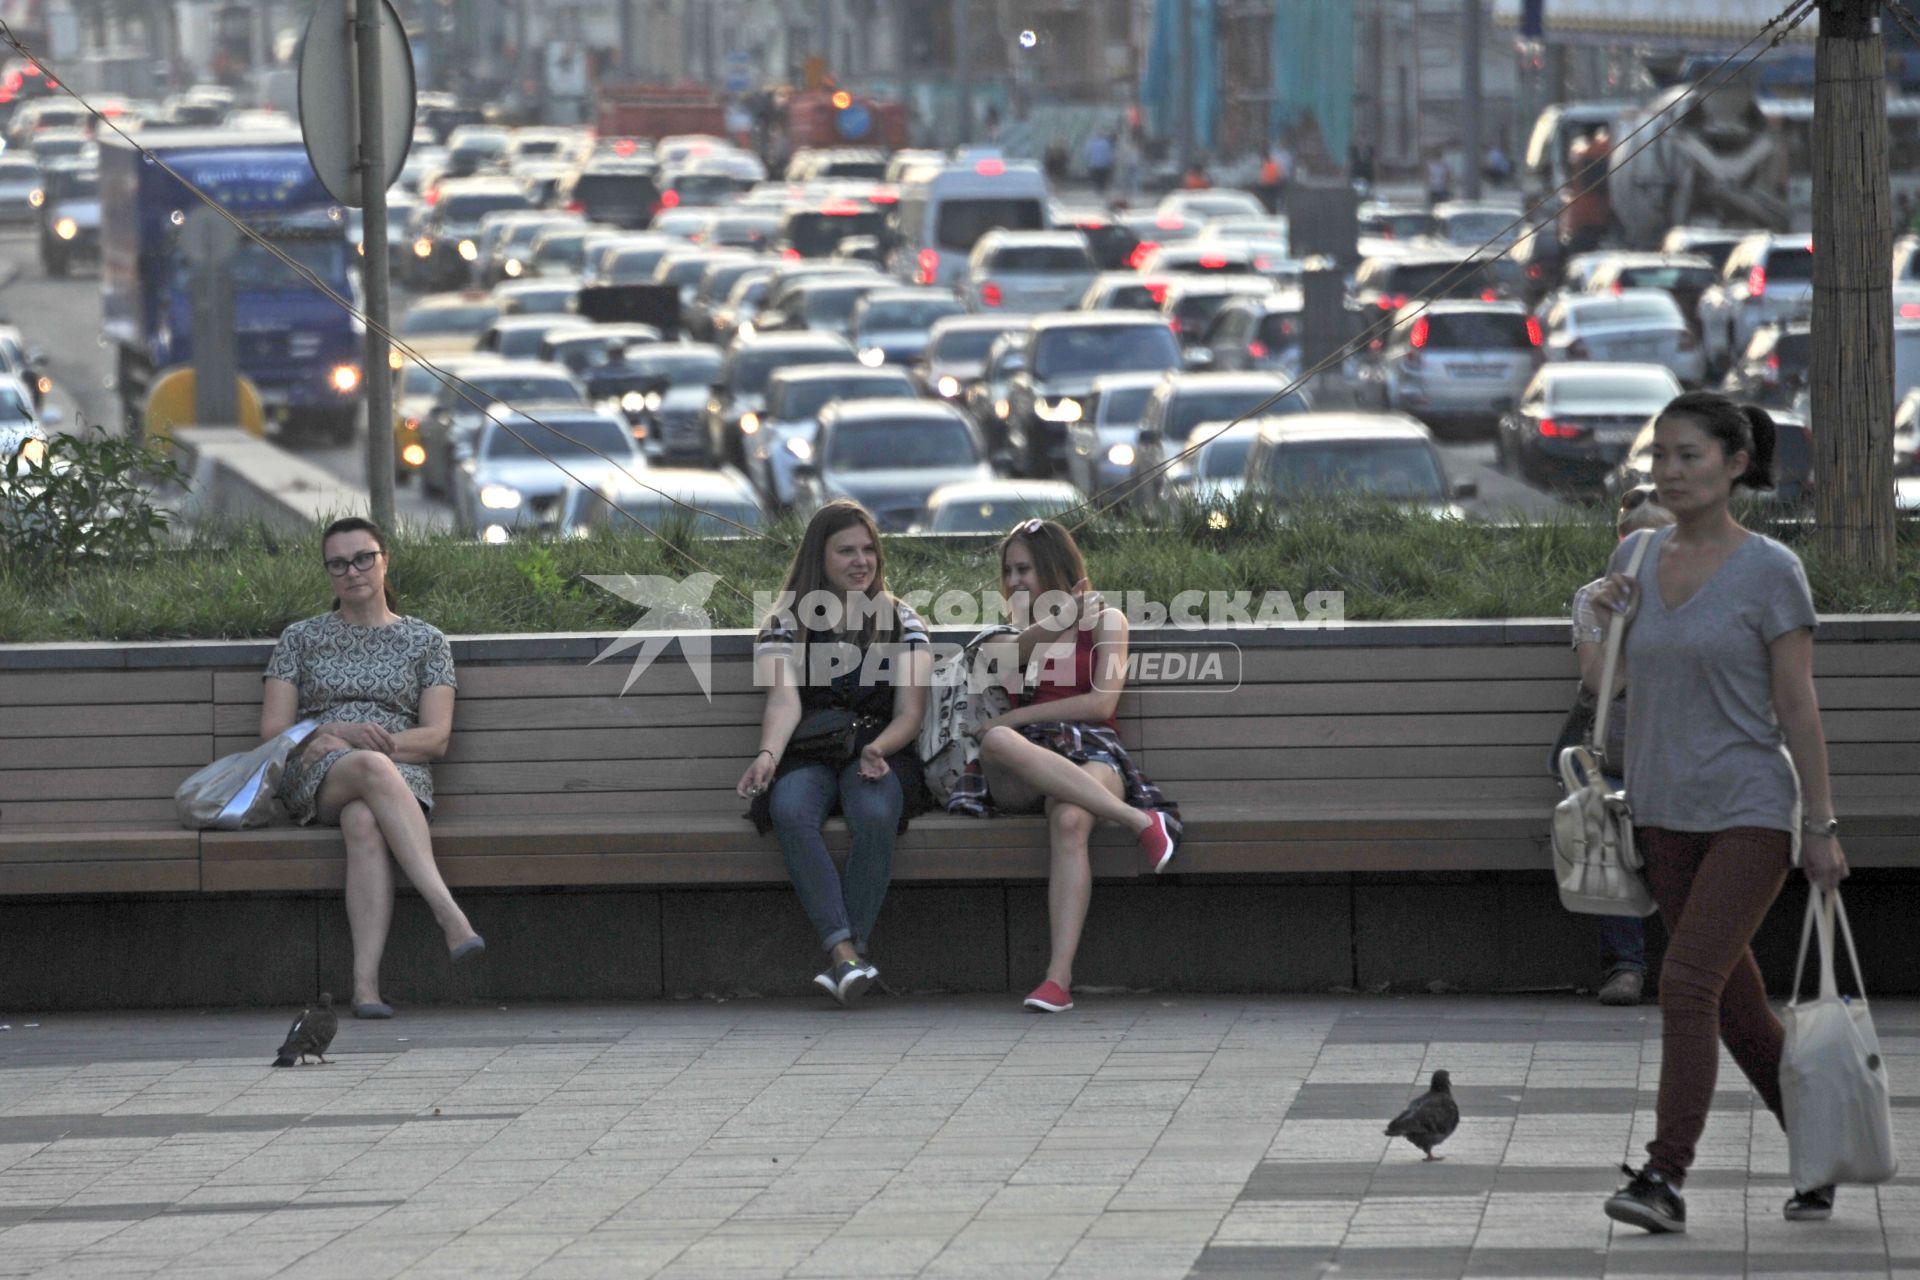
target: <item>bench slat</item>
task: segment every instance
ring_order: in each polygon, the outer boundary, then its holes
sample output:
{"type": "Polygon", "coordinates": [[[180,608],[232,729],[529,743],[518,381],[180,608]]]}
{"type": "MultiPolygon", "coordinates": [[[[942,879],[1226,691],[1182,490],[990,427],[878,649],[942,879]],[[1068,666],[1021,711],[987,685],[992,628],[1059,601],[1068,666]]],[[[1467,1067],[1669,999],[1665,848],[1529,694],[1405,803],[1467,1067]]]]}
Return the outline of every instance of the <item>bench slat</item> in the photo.
{"type": "MultiPolygon", "coordinates": [[[[0,769],[59,768],[82,770],[103,767],[123,767],[147,765],[182,766],[181,777],[209,762],[219,750],[210,734],[175,735],[18,739],[0,736],[0,769]]],[[[257,737],[246,742],[247,747],[257,744],[257,737]]]]}
{"type": "Polygon", "coordinates": [[[206,670],[156,670],[144,671],[12,673],[0,674],[0,708],[47,706],[64,708],[96,704],[115,706],[144,703],[205,702],[210,698],[213,672],[206,670]]]}
{"type": "MultiPolygon", "coordinates": [[[[5,737],[10,740],[58,738],[65,737],[151,736],[213,733],[213,706],[205,701],[183,703],[109,704],[66,707],[36,706],[6,713],[5,737]]],[[[257,731],[257,713],[253,724],[257,731]]]]}
{"type": "Polygon", "coordinates": [[[196,893],[202,891],[199,860],[134,860],[111,858],[107,860],[58,863],[0,864],[0,896],[50,894],[196,893]]]}

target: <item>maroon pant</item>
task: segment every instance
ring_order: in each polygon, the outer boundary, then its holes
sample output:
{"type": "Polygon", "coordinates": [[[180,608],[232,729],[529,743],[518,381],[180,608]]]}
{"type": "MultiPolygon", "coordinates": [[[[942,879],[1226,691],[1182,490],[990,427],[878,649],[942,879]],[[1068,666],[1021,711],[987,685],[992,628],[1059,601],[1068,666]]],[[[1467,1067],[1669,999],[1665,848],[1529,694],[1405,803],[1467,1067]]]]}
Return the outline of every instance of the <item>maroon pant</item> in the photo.
{"type": "Polygon", "coordinates": [[[1678,1187],[1692,1163],[1714,1093],[1721,1040],[1776,1119],[1783,1115],[1778,1077],[1784,1029],[1770,1007],[1750,944],[1790,871],[1791,838],[1788,832],[1753,827],[1701,834],[1642,827],[1635,832],[1651,888],[1669,933],[1660,979],[1663,1040],[1655,1139],[1648,1144],[1649,1166],[1678,1187]]]}

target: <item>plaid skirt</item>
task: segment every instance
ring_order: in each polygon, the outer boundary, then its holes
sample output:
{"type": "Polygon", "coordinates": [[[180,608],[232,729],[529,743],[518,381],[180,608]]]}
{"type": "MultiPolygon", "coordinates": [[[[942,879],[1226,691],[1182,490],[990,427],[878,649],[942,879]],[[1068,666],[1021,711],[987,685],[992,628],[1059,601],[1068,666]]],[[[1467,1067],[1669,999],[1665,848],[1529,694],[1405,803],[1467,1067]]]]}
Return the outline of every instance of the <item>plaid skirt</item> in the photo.
{"type": "MultiPolygon", "coordinates": [[[[1043,721],[1020,725],[1018,731],[1026,738],[1078,764],[1087,764],[1094,755],[1111,756],[1122,774],[1125,802],[1132,807],[1166,812],[1177,839],[1180,825],[1177,805],[1133,763],[1114,730],[1106,726],[1069,721],[1043,721]]],[[[995,811],[981,764],[976,759],[956,782],[946,806],[947,812],[976,817],[994,816],[995,811]]]]}

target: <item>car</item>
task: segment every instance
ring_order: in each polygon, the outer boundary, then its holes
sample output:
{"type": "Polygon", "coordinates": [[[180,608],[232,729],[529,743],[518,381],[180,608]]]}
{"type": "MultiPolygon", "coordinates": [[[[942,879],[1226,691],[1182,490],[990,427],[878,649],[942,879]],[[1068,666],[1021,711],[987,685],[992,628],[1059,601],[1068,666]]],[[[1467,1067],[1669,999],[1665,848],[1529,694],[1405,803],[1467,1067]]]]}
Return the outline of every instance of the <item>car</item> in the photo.
{"type": "Polygon", "coordinates": [[[840,334],[820,332],[756,332],[750,336],[740,336],[726,349],[705,410],[707,456],[716,463],[728,462],[745,467],[745,417],[764,413],[766,384],[776,369],[803,364],[859,364],[853,346],[840,334]]]}
{"type": "Polygon", "coordinates": [[[1360,253],[1363,258],[1388,254],[1397,248],[1430,236],[1433,229],[1432,211],[1428,204],[1377,200],[1361,203],[1356,210],[1356,226],[1360,253]]]}
{"type": "Polygon", "coordinates": [[[9,223],[31,223],[37,221],[37,211],[44,197],[41,187],[39,166],[28,156],[0,154],[0,220],[9,223]]]}
{"type": "Polygon", "coordinates": [[[1721,384],[1720,390],[1731,397],[1771,408],[1787,408],[1807,384],[1812,347],[1810,323],[1794,322],[1785,325],[1766,325],[1756,330],[1745,348],[1731,364],[1721,384]]]}
{"type": "Polygon", "coordinates": [[[975,158],[910,170],[899,183],[890,256],[892,273],[913,284],[952,287],[966,269],[980,239],[995,230],[1018,231],[1047,230],[1052,224],[1047,180],[1037,163],[1006,160],[996,155],[980,155],[975,158]]]}
{"type": "Polygon", "coordinates": [[[963,403],[968,387],[983,375],[990,347],[999,335],[1024,329],[1031,317],[1020,315],[975,315],[964,312],[941,318],[930,329],[925,348],[909,367],[922,395],[935,396],[950,403],[963,403]]]}
{"type": "Polygon", "coordinates": [[[442,356],[429,365],[406,360],[394,371],[393,408],[395,483],[406,486],[423,467],[427,459],[426,449],[420,438],[420,427],[442,392],[443,377],[460,377],[467,363],[460,356],[442,356]]]}
{"type": "Polygon", "coordinates": [[[551,337],[564,333],[593,330],[590,322],[573,315],[556,315],[548,312],[526,313],[503,312],[483,333],[475,348],[476,352],[503,358],[540,359],[542,350],[551,337]]]}
{"type": "Polygon", "coordinates": [[[650,160],[612,155],[594,157],[557,184],[552,198],[557,206],[596,223],[628,230],[646,230],[661,205],[661,194],[657,179],[657,166],[650,160]]]}
{"type": "Polygon", "coordinates": [[[1304,297],[1299,290],[1289,289],[1260,294],[1233,295],[1224,300],[1200,336],[1199,347],[1205,350],[1207,367],[1220,371],[1249,371],[1298,373],[1301,368],[1301,344],[1304,332],[1304,297]]]}
{"type": "Polygon", "coordinates": [[[715,341],[713,321],[716,311],[724,305],[734,286],[743,278],[755,273],[771,274],[771,268],[763,257],[741,254],[722,253],[713,255],[681,310],[680,318],[683,331],[698,341],[715,341]]]}
{"type": "Polygon", "coordinates": [[[659,265],[670,256],[686,251],[686,241],[650,232],[625,236],[601,252],[594,272],[584,282],[595,287],[653,284],[659,265]]]}
{"type": "Polygon", "coordinates": [[[903,398],[849,401],[830,405],[821,412],[811,461],[795,469],[798,509],[809,512],[831,499],[849,498],[867,508],[883,532],[902,532],[921,517],[931,494],[946,484],[994,480],[995,476],[977,429],[958,409],[939,401],[903,398]]]}
{"type": "MultiPolygon", "coordinates": [[[[396,185],[387,191],[387,249],[390,279],[405,269],[405,259],[411,255],[411,228],[417,225],[421,204],[402,187],[396,185]]],[[[366,235],[363,209],[357,207],[346,210],[345,232],[349,243],[354,245],[357,259],[364,259],[366,235]]]]}
{"type": "Polygon", "coordinates": [[[12,440],[11,451],[18,452],[23,441],[30,437],[46,438],[46,428],[61,422],[62,415],[51,406],[42,409],[36,405],[31,389],[23,379],[9,375],[0,375],[0,430],[8,433],[12,440]]]}
{"type": "Polygon", "coordinates": [[[572,161],[579,157],[585,138],[577,130],[558,128],[531,126],[517,129],[510,134],[506,154],[507,163],[510,169],[526,160],[557,161],[572,161]]]}
{"type": "Polygon", "coordinates": [[[1450,481],[1445,463],[1428,429],[1413,418],[1394,413],[1326,412],[1263,419],[1246,461],[1245,488],[1267,501],[1280,504],[1335,498],[1370,499],[1457,518],[1463,515],[1456,503],[1477,496],[1477,483],[1450,481]]]}
{"type": "Polygon", "coordinates": [[[887,233],[887,214],[883,208],[853,198],[835,198],[787,210],[767,248],[788,259],[824,259],[830,257],[844,240],[855,236],[884,237],[887,233]]]}
{"type": "Polygon", "coordinates": [[[1430,229],[1427,234],[1437,241],[1470,249],[1488,246],[1497,249],[1511,248],[1524,232],[1527,224],[1527,216],[1520,204],[1485,201],[1445,201],[1434,205],[1429,214],[1430,229]]]}
{"type": "Polygon", "coordinates": [[[575,281],[562,278],[544,276],[540,278],[507,281],[495,286],[491,294],[499,305],[503,316],[522,315],[572,315],[577,311],[579,287],[575,281]]]}
{"type": "Polygon", "coordinates": [[[1565,254],[1554,226],[1549,226],[1524,233],[1507,252],[1506,256],[1518,269],[1520,283],[1518,296],[1531,308],[1537,308],[1542,301],[1559,288],[1565,265],[1565,254]]]}
{"type": "Polygon", "coordinates": [[[1065,312],[1039,316],[1027,330],[1025,367],[1013,375],[1008,386],[1007,445],[1023,474],[1042,478],[1063,464],[1066,450],[1066,425],[1084,415],[1083,399],[1097,376],[1115,373],[1177,370],[1182,364],[1178,343],[1164,319],[1149,312],[1065,312]]]}
{"type": "Polygon", "coordinates": [[[1073,486],[1061,481],[1021,479],[996,479],[948,483],[929,493],[923,513],[908,528],[908,532],[935,534],[1002,534],[1025,519],[1055,519],[1081,505],[1081,495],[1073,486]]]}
{"type": "Polygon", "coordinates": [[[1081,418],[1067,425],[1065,480],[1089,497],[1115,489],[1129,479],[1136,454],[1139,425],[1149,399],[1166,375],[1156,372],[1105,375],[1092,380],[1081,418]]]}
{"type": "Polygon", "coordinates": [[[1542,366],[1521,396],[1519,404],[1502,418],[1495,449],[1499,467],[1537,486],[1580,496],[1592,496],[1602,491],[1605,478],[1622,460],[1644,424],[1683,390],[1670,369],[1660,363],[1553,362],[1542,366]]]}
{"type": "Polygon", "coordinates": [[[1274,292],[1274,284],[1260,275],[1220,274],[1176,277],[1167,287],[1160,312],[1178,337],[1182,347],[1199,347],[1212,318],[1230,300],[1237,297],[1267,297],[1274,292]]]}
{"type": "Polygon", "coordinates": [[[1478,299],[1492,301],[1500,298],[1501,286],[1486,260],[1472,260],[1456,249],[1432,250],[1422,249],[1363,259],[1356,271],[1354,295],[1361,304],[1383,311],[1397,311],[1412,299],[1478,299]]]}
{"type": "Polygon", "coordinates": [[[1542,361],[1543,328],[1520,304],[1447,301],[1406,307],[1396,314],[1379,359],[1381,396],[1386,408],[1416,417],[1438,433],[1442,427],[1462,427],[1488,432],[1518,401],[1542,361]]]}
{"type": "Polygon", "coordinates": [[[504,403],[509,409],[534,402],[586,405],[585,387],[562,366],[524,360],[474,360],[462,364],[460,377],[447,379],[436,391],[433,404],[418,426],[418,440],[425,454],[419,470],[423,491],[434,496],[451,494],[458,451],[467,444],[488,413],[488,406],[504,403]]]}
{"type": "Polygon", "coordinates": [[[963,392],[964,408],[979,429],[991,450],[998,451],[1008,448],[1011,382],[1026,366],[1027,323],[1000,333],[990,344],[978,379],[966,385],[963,392]]]}
{"type": "Polygon", "coordinates": [[[33,133],[24,143],[24,150],[43,168],[51,162],[62,159],[96,159],[98,145],[91,135],[80,129],[50,129],[33,133]]]}
{"type": "Polygon", "coordinates": [[[1894,469],[1896,476],[1907,477],[1920,475],[1920,387],[1907,389],[1896,409],[1893,435],[1894,469]]]}
{"type": "Polygon", "coordinates": [[[1194,242],[1161,246],[1143,258],[1138,268],[1141,274],[1224,274],[1253,275],[1259,272],[1255,264],[1256,254],[1251,248],[1237,242],[1202,239],[1194,242]]]}
{"type": "Polygon", "coordinates": [[[1575,361],[1652,362],[1667,365],[1684,384],[1697,385],[1705,376],[1705,362],[1699,343],[1670,294],[1658,289],[1623,289],[1620,293],[1565,297],[1550,310],[1544,321],[1544,357],[1549,361],[1575,361]]]}
{"type": "Polygon", "coordinates": [[[1209,188],[1198,190],[1176,190],[1165,195],[1154,209],[1156,213],[1195,219],[1203,223],[1216,218],[1265,216],[1270,212],[1256,195],[1248,191],[1229,188],[1209,188]]]}
{"type": "Polygon", "coordinates": [[[1167,289],[1175,280],[1170,276],[1148,276],[1130,270],[1105,272],[1095,277],[1073,308],[1088,311],[1127,310],[1156,310],[1164,303],[1167,289]]]}
{"type": "Polygon", "coordinates": [[[540,210],[511,210],[488,215],[482,219],[479,260],[476,265],[477,281],[483,285],[490,286],[526,275],[534,244],[540,234],[549,229],[583,227],[579,215],[540,210]]]}
{"type": "Polygon", "coordinates": [[[1142,212],[1116,215],[1115,221],[1133,233],[1138,243],[1125,264],[1135,269],[1155,250],[1165,245],[1181,243],[1200,238],[1204,231],[1205,219],[1183,217],[1173,213],[1142,212]]]}
{"type": "Polygon", "coordinates": [[[1202,442],[1191,455],[1167,467],[1165,474],[1165,491],[1168,502],[1191,501],[1230,502],[1243,490],[1249,456],[1262,430],[1273,419],[1255,418],[1233,423],[1201,423],[1194,429],[1193,438],[1202,442]]]}
{"type": "Polygon", "coordinates": [[[694,167],[676,168],[664,160],[658,177],[661,211],[683,208],[710,208],[730,205],[737,194],[751,186],[755,180],[741,173],[703,163],[694,167]]]}
{"type": "MultiPolygon", "coordinates": [[[[1773,488],[1752,495],[1759,500],[1793,507],[1810,502],[1814,490],[1812,433],[1806,421],[1796,413],[1777,411],[1769,413],[1776,427],[1773,488]]],[[[1652,484],[1655,415],[1642,426],[1621,462],[1609,473],[1604,484],[1604,498],[1615,507],[1628,490],[1652,484]]]]}
{"type": "Polygon", "coordinates": [[[851,334],[852,317],[858,303],[869,293],[894,287],[894,282],[879,273],[857,272],[805,280],[793,285],[777,300],[771,300],[753,321],[757,333],[809,331],[847,336],[851,334]]]}
{"type": "Polygon", "coordinates": [[[1716,227],[1682,227],[1671,228],[1663,239],[1659,251],[1664,255],[1698,255],[1706,258],[1717,275],[1723,268],[1727,258],[1740,243],[1756,235],[1766,234],[1761,228],[1735,229],[1716,227]]]}
{"type": "Polygon", "coordinates": [[[609,476],[594,487],[569,486],[560,508],[556,533],[569,538],[659,530],[666,526],[685,526],[701,536],[740,536],[763,527],[764,514],[748,485],[734,472],[651,466],[635,477],[609,476]]]}
{"type": "Polygon", "coordinates": [[[501,313],[500,304],[487,293],[471,290],[421,296],[408,306],[400,321],[398,333],[414,349],[429,357],[467,353],[475,349],[481,336],[501,313]]]}
{"type": "Polygon", "coordinates": [[[504,170],[511,139],[506,130],[482,124],[467,124],[455,127],[446,138],[448,175],[455,179],[504,170]]]}
{"type": "Polygon", "coordinates": [[[875,367],[886,364],[907,365],[918,361],[926,349],[933,327],[940,321],[967,313],[950,291],[921,287],[878,288],[864,294],[856,303],[850,317],[848,332],[863,363],[875,367]]]}
{"type": "Polygon", "coordinates": [[[1140,421],[1132,467],[1129,473],[1130,501],[1149,507],[1160,505],[1166,495],[1167,471],[1179,454],[1206,436],[1196,437],[1196,428],[1205,423],[1222,427],[1246,418],[1308,413],[1314,406],[1304,391],[1290,388],[1289,378],[1268,374],[1198,372],[1175,374],[1165,378],[1150,396],[1140,421]]]}
{"type": "Polygon", "coordinates": [[[64,277],[75,261],[99,262],[101,257],[101,213],[99,168],[94,160],[71,159],[47,162],[42,169],[42,203],[38,206],[40,258],[49,277],[64,277]]]}
{"type": "Polygon", "coordinates": [[[409,151],[396,181],[398,187],[416,196],[420,193],[423,180],[430,174],[444,169],[446,158],[445,148],[434,145],[414,144],[409,151]]]}
{"type": "Polygon", "coordinates": [[[622,352],[630,348],[662,343],[665,337],[656,326],[636,322],[598,323],[582,320],[577,323],[555,326],[541,341],[532,358],[564,365],[578,377],[586,380],[592,372],[616,358],[616,349],[622,352]]]}
{"type": "Polygon", "coordinates": [[[1701,295],[1719,275],[1708,258],[1697,254],[1662,254],[1616,253],[1605,256],[1585,280],[1585,291],[1592,293],[1618,293],[1627,289],[1648,288],[1660,289],[1672,296],[1690,327],[1697,324],[1697,310],[1701,295]]]}
{"type": "Polygon", "coordinates": [[[42,406],[45,397],[52,389],[51,380],[46,371],[47,360],[43,351],[28,347],[22,331],[15,325],[0,323],[0,374],[18,378],[26,385],[36,408],[42,406]]]}
{"type": "Polygon", "coordinates": [[[742,419],[741,430],[745,437],[746,475],[771,505],[786,507],[795,500],[794,469],[812,460],[814,437],[820,414],[828,404],[857,400],[915,398],[917,388],[903,370],[827,364],[790,366],[774,371],[765,389],[765,410],[742,419]]]}
{"type": "Polygon", "coordinates": [[[1199,237],[1203,240],[1256,241],[1280,245],[1282,257],[1290,240],[1290,221],[1287,216],[1262,214],[1219,217],[1207,221],[1199,237]]]}
{"type": "Polygon", "coordinates": [[[623,421],[605,412],[565,402],[528,402],[517,410],[499,405],[458,452],[455,517],[458,530],[487,542],[504,542],[515,532],[551,531],[558,522],[560,505],[568,489],[580,485],[595,486],[614,477],[644,471],[646,463],[623,421]]]}
{"type": "Polygon", "coordinates": [[[691,244],[696,243],[709,224],[714,214],[711,209],[690,207],[664,211],[656,215],[648,229],[651,234],[667,236],[691,244]]]}
{"type": "Polygon", "coordinates": [[[438,185],[436,197],[425,207],[406,275],[409,283],[424,288],[445,288],[467,284],[480,255],[478,239],[484,215],[509,210],[533,210],[533,202],[520,184],[507,177],[449,178],[438,185]]]}
{"type": "Polygon", "coordinates": [[[708,323],[710,340],[724,347],[744,330],[749,331],[771,289],[776,274],[771,269],[756,269],[747,272],[737,279],[721,303],[710,309],[708,323]]]}
{"type": "Polygon", "coordinates": [[[977,312],[993,309],[1040,312],[1071,307],[1099,272],[1084,236],[1076,232],[1019,232],[994,230],[979,238],[955,287],[969,310],[977,312]]]}
{"type": "Polygon", "coordinates": [[[710,215],[706,228],[696,239],[699,243],[714,249],[727,248],[745,250],[758,253],[766,250],[779,231],[782,219],[776,214],[737,209],[723,209],[710,215]]]}
{"type": "Polygon", "coordinates": [[[721,369],[721,352],[711,345],[690,343],[638,342],[607,348],[606,359],[593,363],[581,372],[591,398],[605,408],[620,412],[649,458],[684,465],[717,465],[717,456],[712,449],[705,421],[705,408],[721,369]]]}
{"type": "Polygon", "coordinates": [[[515,279],[553,278],[574,281],[591,281],[594,273],[587,270],[587,258],[590,248],[597,245],[624,244],[635,237],[632,233],[609,232],[603,225],[576,223],[552,226],[538,231],[525,253],[520,271],[514,275],[515,279]]]}
{"type": "Polygon", "coordinates": [[[794,152],[786,167],[784,175],[789,182],[828,179],[866,179],[878,181],[885,177],[888,158],[886,152],[876,148],[840,147],[836,148],[802,148],[794,152]]]}
{"type": "Polygon", "coordinates": [[[1054,221],[1057,226],[1074,228],[1087,240],[1089,249],[1101,271],[1116,271],[1129,267],[1141,243],[1138,234],[1116,216],[1101,211],[1080,209],[1062,209],[1055,212],[1054,221]]]}
{"type": "Polygon", "coordinates": [[[1791,320],[1810,310],[1812,301],[1813,246],[1809,236],[1762,234],[1745,239],[1729,254],[1719,279],[1702,293],[1697,309],[1699,332],[1708,369],[1720,371],[1746,346],[1754,330],[1765,324],[1791,320]]]}

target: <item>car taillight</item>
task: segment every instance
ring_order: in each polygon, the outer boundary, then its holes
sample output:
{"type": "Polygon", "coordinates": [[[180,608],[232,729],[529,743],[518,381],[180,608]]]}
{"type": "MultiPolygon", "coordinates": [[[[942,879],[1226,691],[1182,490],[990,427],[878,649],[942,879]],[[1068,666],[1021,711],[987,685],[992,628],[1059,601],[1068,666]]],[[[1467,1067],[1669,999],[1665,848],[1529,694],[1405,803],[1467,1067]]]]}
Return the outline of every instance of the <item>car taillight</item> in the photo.
{"type": "Polygon", "coordinates": [[[1542,266],[1537,263],[1527,264],[1524,272],[1529,280],[1538,280],[1542,278],[1544,274],[1542,266]]]}
{"type": "Polygon", "coordinates": [[[939,261],[937,250],[924,249],[919,252],[917,259],[918,270],[917,283],[924,285],[933,285],[937,280],[939,261]]]}
{"type": "Polygon", "coordinates": [[[1567,348],[1567,356],[1571,359],[1589,359],[1590,351],[1583,339],[1575,339],[1567,348]]]}
{"type": "Polygon", "coordinates": [[[1198,257],[1198,264],[1202,269],[1213,270],[1220,270],[1226,267],[1227,261],[1224,255],[1208,254],[1198,257]]]}
{"type": "Polygon", "coordinates": [[[985,159],[976,163],[975,169],[976,173],[982,176],[1002,176],[1005,172],[1005,166],[1003,161],[996,159],[985,159]]]}
{"type": "Polygon", "coordinates": [[[1779,356],[1776,352],[1769,355],[1765,363],[1765,372],[1762,379],[1769,384],[1778,382],[1780,363],[1779,356]]]}
{"type": "Polygon", "coordinates": [[[797,248],[789,247],[784,249],[782,254],[783,258],[790,260],[800,260],[803,256],[797,248]]]}
{"type": "Polygon", "coordinates": [[[1267,358],[1269,351],[1265,344],[1257,340],[1250,343],[1247,348],[1249,358],[1259,360],[1267,358]]]}
{"type": "Polygon", "coordinates": [[[1168,286],[1164,281],[1145,284],[1146,291],[1156,306],[1164,304],[1168,286]]]}
{"type": "Polygon", "coordinates": [[[1539,420],[1537,429],[1540,436],[1548,438],[1570,439],[1584,434],[1585,429],[1577,424],[1559,422],[1549,417],[1539,420]]]}
{"type": "Polygon", "coordinates": [[[1423,349],[1427,344],[1430,336],[1430,322],[1427,316],[1422,315],[1415,320],[1410,333],[1409,340],[1411,347],[1417,350],[1423,349]]]}
{"type": "Polygon", "coordinates": [[[679,206],[681,199],[677,191],[670,189],[660,194],[660,207],[670,210],[679,206]]]}
{"type": "Polygon", "coordinates": [[[565,207],[566,211],[572,213],[585,213],[586,209],[583,201],[576,199],[571,199],[565,207]]]}
{"type": "Polygon", "coordinates": [[[1489,288],[1481,291],[1480,295],[1480,300],[1487,302],[1491,302],[1498,301],[1499,295],[1497,289],[1489,288]]]}
{"type": "Polygon", "coordinates": [[[1156,242],[1142,241],[1136,247],[1127,259],[1127,265],[1135,270],[1139,270],[1149,255],[1159,247],[1156,242]]]}
{"type": "Polygon", "coordinates": [[[1904,303],[1899,308],[1899,319],[1913,319],[1920,318],[1920,304],[1912,303],[1904,303]]]}
{"type": "Polygon", "coordinates": [[[1544,338],[1542,328],[1538,317],[1528,316],[1525,321],[1526,332],[1530,345],[1535,348],[1542,347],[1544,338]]]}
{"type": "Polygon", "coordinates": [[[982,303],[987,306],[997,307],[1002,305],[1003,299],[1002,291],[996,283],[990,281],[983,284],[980,289],[980,295],[982,303]]]}
{"type": "Polygon", "coordinates": [[[1610,293],[1614,296],[1621,296],[1623,292],[1623,284],[1617,280],[1610,287],[1610,293]]]}
{"type": "Polygon", "coordinates": [[[1748,273],[1747,282],[1748,295],[1753,298],[1763,297],[1766,291],[1767,279],[1764,267],[1755,265],[1748,273]]]}

